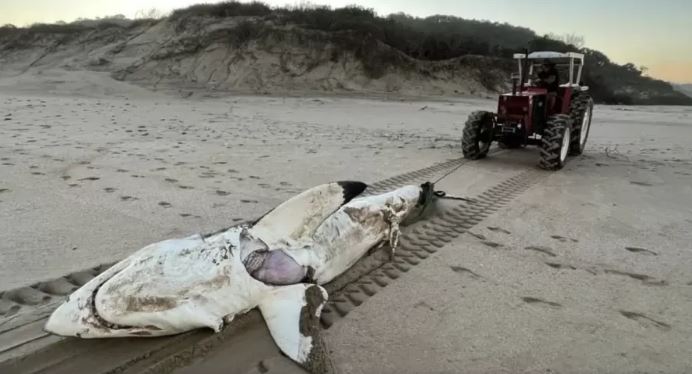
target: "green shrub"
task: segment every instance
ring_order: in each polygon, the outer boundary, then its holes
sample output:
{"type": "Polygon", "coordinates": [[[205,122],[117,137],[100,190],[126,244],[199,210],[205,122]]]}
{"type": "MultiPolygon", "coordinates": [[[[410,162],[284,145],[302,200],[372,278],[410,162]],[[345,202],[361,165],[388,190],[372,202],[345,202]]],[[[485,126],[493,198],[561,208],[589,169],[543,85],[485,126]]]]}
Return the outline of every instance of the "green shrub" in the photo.
{"type": "Polygon", "coordinates": [[[191,16],[206,17],[214,17],[219,18],[241,16],[266,16],[272,13],[271,8],[265,4],[260,2],[243,3],[236,1],[225,1],[220,3],[210,4],[198,4],[185,8],[176,10],[170,15],[171,19],[178,19],[191,16]]]}

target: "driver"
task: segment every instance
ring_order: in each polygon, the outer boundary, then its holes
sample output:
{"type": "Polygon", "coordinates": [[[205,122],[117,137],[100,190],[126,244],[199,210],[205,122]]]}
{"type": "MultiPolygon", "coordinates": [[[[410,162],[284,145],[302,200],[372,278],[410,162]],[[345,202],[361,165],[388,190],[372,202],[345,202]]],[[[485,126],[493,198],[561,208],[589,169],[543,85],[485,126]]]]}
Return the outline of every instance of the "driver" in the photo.
{"type": "Polygon", "coordinates": [[[538,70],[538,79],[537,83],[538,87],[545,88],[548,90],[548,93],[557,93],[559,86],[559,77],[558,72],[554,63],[550,62],[549,60],[545,60],[538,70]]]}

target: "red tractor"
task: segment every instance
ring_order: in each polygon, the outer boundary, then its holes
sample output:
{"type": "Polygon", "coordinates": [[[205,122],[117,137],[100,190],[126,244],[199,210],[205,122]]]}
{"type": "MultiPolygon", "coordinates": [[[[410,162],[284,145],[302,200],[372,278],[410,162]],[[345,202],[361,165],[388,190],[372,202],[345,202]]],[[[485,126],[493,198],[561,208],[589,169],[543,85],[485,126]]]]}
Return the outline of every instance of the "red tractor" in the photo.
{"type": "Polygon", "coordinates": [[[539,167],[551,170],[561,169],[564,165],[568,155],[578,155],[583,152],[588,135],[592,117],[593,101],[588,91],[588,87],[580,85],[584,56],[578,53],[540,52],[514,54],[518,64],[518,74],[512,74],[513,87],[511,92],[499,96],[497,113],[478,111],[471,113],[465,125],[462,140],[463,156],[468,159],[478,159],[486,156],[493,141],[497,140],[501,148],[516,148],[528,145],[537,145],[540,149],[539,167]],[[558,84],[559,71],[563,71],[564,78],[569,78],[565,84],[558,84]],[[555,73],[553,78],[549,72],[555,73]]]}

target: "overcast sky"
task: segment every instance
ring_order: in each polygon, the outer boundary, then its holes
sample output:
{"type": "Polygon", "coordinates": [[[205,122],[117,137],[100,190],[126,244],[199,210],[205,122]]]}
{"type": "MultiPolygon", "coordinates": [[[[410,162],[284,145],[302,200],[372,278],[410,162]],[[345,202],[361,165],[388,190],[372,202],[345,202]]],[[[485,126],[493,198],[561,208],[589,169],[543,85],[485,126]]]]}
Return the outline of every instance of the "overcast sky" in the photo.
{"type": "MultiPolygon", "coordinates": [[[[557,34],[572,33],[584,36],[587,47],[603,51],[618,63],[631,62],[649,67],[649,75],[670,81],[692,83],[692,0],[518,0],[316,0],[309,3],[330,5],[336,7],[353,4],[375,9],[381,15],[399,12],[420,16],[446,14],[467,18],[497,21],[528,27],[542,34],[551,32],[557,34]]],[[[118,14],[134,17],[137,11],[153,8],[166,11],[205,1],[183,0],[0,0],[0,24],[10,23],[21,26],[37,22],[71,21],[79,17],[88,18],[118,14]]],[[[281,0],[265,0],[270,5],[294,5],[300,2],[281,0]]]]}

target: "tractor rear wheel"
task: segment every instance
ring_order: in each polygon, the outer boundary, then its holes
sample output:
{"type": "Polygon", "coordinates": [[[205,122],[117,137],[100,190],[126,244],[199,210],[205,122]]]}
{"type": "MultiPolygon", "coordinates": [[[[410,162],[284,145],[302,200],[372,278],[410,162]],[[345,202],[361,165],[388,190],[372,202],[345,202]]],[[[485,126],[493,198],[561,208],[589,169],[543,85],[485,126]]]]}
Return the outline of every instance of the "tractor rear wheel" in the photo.
{"type": "Polygon", "coordinates": [[[550,116],[545,126],[541,141],[539,166],[544,169],[549,170],[556,170],[560,169],[564,166],[568,153],[571,141],[571,135],[570,116],[563,114],[558,114],[550,116]]]}
{"type": "Polygon", "coordinates": [[[491,143],[493,139],[494,119],[494,114],[486,111],[475,111],[469,117],[464,128],[462,138],[462,151],[465,159],[479,159],[486,156],[490,148],[491,143]]]}
{"type": "Polygon", "coordinates": [[[581,93],[573,99],[570,111],[570,116],[572,120],[572,124],[571,141],[569,153],[571,155],[579,155],[583,153],[589,132],[592,118],[593,104],[593,100],[588,93],[581,93]]]}

